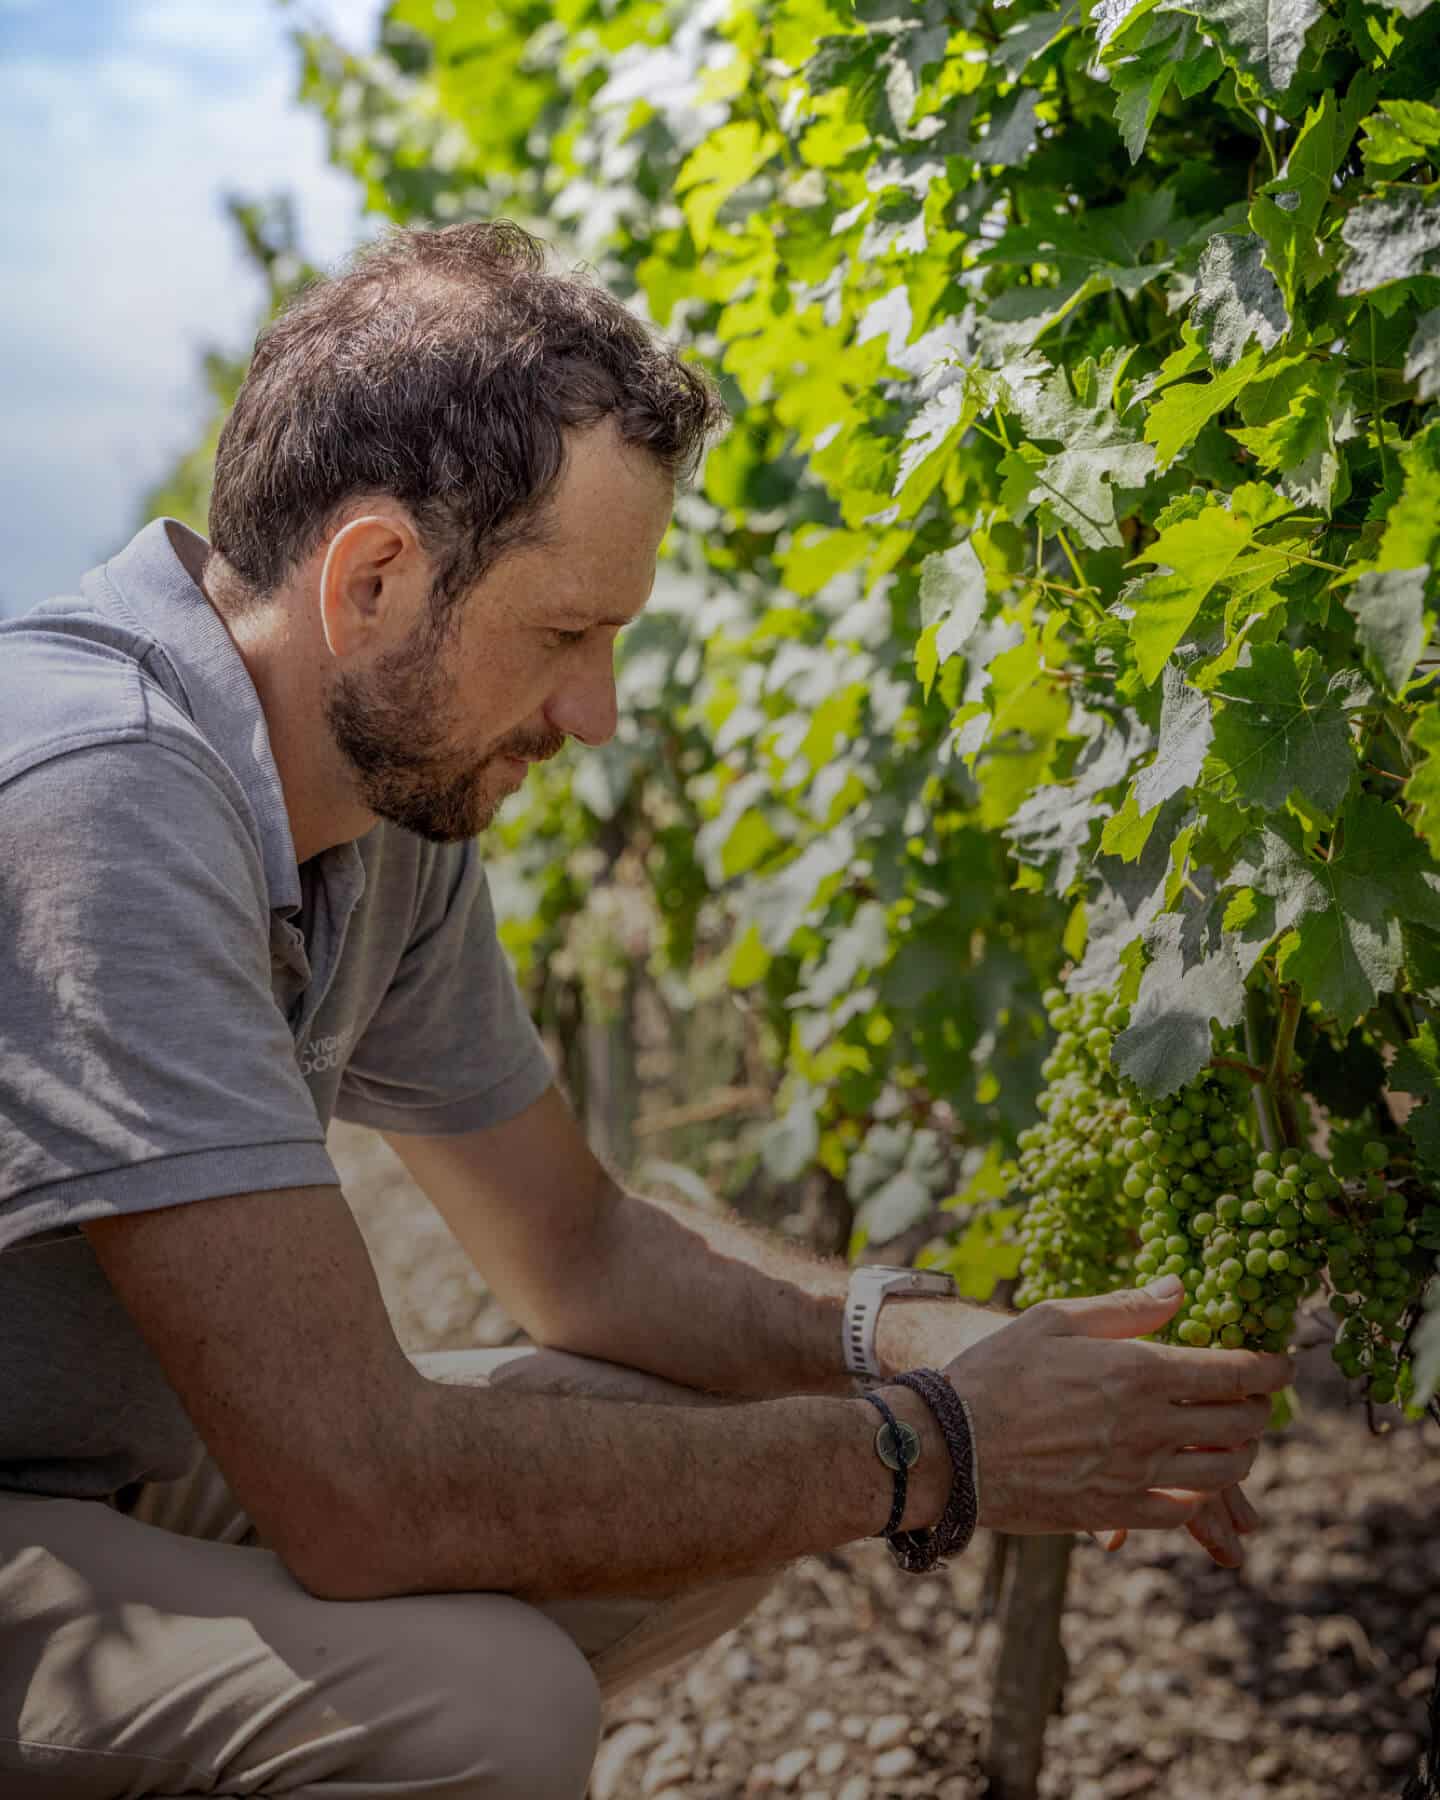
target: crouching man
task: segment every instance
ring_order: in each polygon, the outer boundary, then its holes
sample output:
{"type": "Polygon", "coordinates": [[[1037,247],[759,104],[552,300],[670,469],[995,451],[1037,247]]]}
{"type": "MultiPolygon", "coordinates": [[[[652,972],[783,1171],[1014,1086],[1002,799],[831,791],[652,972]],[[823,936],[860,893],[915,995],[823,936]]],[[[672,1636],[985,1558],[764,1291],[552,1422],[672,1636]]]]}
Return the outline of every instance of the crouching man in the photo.
{"type": "Polygon", "coordinates": [[[547,270],[539,245],[513,226],[473,224],[394,236],[300,299],[264,333],[219,447],[209,541],[159,520],[79,586],[0,630],[0,1789],[8,1800],[95,1800],[220,1793],[358,1800],[579,1800],[595,1750],[600,1700],[733,1625],[786,1561],[880,1533],[917,1575],[964,1548],[976,1523],[1023,1532],[1187,1525],[1220,1561],[1238,1561],[1245,1476],[1286,1359],[1138,1343],[1176,1309],[1167,1287],[1040,1307],[1009,1324],[944,1296],[901,1303],[886,1278],[849,1276],[729,1222],[671,1210],[625,1192],[591,1154],[554,1081],[499,947],[475,837],[536,760],[613,734],[615,634],[645,606],[674,497],[723,415],[707,382],[594,284],[547,270]],[[324,1143],[332,1116],[383,1132],[533,1344],[529,1350],[410,1358],[399,1348],[324,1143]]]}

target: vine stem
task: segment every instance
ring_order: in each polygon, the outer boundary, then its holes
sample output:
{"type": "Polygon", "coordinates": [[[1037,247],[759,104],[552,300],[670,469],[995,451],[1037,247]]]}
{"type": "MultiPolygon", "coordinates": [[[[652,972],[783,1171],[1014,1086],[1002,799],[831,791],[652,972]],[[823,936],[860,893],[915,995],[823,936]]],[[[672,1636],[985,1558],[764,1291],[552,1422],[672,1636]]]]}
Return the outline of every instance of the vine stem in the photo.
{"type": "Polygon", "coordinates": [[[1301,1008],[1299,989],[1291,986],[1282,990],[1280,1014],[1271,1058],[1266,1073],[1265,1084],[1274,1108],[1283,1141],[1288,1145],[1298,1147],[1301,1139],[1289,1069],[1301,1008]]]}
{"type": "MultiPolygon", "coordinates": [[[[1249,988],[1245,996],[1245,1038],[1248,1057],[1255,1066],[1259,1067],[1264,1056],[1269,1024],[1268,1011],[1264,996],[1257,988],[1249,988]]],[[[1264,1076],[1253,1092],[1257,1127],[1263,1150],[1277,1152],[1283,1142],[1273,1103],[1273,1094],[1264,1076]]]]}
{"type": "Polygon", "coordinates": [[[1228,1068],[1243,1072],[1253,1083],[1262,1084],[1267,1080],[1267,1071],[1257,1064],[1240,1058],[1217,1054],[1209,1059],[1209,1068],[1228,1068]]]}

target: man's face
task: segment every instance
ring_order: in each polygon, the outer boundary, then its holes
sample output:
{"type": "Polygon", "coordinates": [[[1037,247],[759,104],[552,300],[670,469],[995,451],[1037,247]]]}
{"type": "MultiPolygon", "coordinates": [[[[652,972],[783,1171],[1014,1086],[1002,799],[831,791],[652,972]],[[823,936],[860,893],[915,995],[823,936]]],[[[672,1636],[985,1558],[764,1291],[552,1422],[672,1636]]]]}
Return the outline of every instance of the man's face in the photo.
{"type": "Polygon", "coordinates": [[[452,842],[473,836],[491,822],[502,800],[522,784],[528,763],[554,756],[570,736],[593,746],[607,742],[615,730],[614,644],[617,631],[641,612],[653,584],[656,554],[673,510],[673,484],[645,453],[626,447],[609,421],[569,440],[567,465],[553,499],[548,544],[508,554],[457,604],[454,626],[441,632],[424,616],[404,641],[363,668],[338,672],[325,705],[328,724],[354,774],[359,797],[369,810],[433,842],[452,842]]]}

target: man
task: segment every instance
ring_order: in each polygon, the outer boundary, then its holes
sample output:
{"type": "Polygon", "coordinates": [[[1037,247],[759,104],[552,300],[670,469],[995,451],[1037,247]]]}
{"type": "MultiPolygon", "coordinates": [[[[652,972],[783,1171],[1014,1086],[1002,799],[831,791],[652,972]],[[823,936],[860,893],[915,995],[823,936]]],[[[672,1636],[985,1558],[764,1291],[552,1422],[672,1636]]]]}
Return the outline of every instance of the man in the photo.
{"type": "Polygon", "coordinates": [[[155,523],[81,585],[0,632],[0,1793],[29,1800],[205,1793],[576,1800],[594,1754],[598,1699],[734,1623],[784,1561],[881,1532],[896,1503],[906,1531],[934,1526],[962,1478],[927,1399],[889,1376],[933,1364],[968,1404],[983,1523],[1020,1532],[1188,1524],[1221,1561],[1238,1561],[1239,1491],[1286,1359],[1138,1344],[1176,1309],[1164,1287],[997,1319],[946,1300],[880,1308],[877,1392],[921,1445],[903,1497],[840,1353],[846,1273],[722,1223],[629,1196],[586,1150],[500,955],[474,837],[533,761],[615,729],[614,636],[645,605],[674,493],[722,416],[708,385],[592,284],[546,272],[539,245],[511,226],[396,233],[264,332],[218,451],[209,545],[173,524],[155,523]],[[538,1350],[411,1360],[399,1350],[323,1141],[332,1114],[383,1131],[538,1350]]]}

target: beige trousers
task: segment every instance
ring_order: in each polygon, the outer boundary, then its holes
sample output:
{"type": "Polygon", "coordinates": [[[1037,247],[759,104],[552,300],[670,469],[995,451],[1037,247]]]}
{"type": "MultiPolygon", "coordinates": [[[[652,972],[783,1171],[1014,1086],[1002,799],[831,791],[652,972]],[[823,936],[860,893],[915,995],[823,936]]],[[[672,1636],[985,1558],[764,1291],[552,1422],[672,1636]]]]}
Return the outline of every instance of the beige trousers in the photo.
{"type": "MultiPolygon", "coordinates": [[[[583,1599],[530,1606],[504,1594],[461,1592],[331,1603],[309,1595],[263,1543],[208,1456],[180,1481],[148,1484],[114,1504],[0,1493],[0,1796],[5,1800],[141,1800],[141,1796],[268,1795],[324,1800],[581,1800],[597,1744],[601,1701],[735,1626],[767,1589],[766,1575],[718,1584],[664,1599],[583,1599]]],[[[427,1378],[670,1403],[701,1403],[701,1396],[637,1372],[556,1352],[519,1348],[414,1356],[427,1378]]]]}

